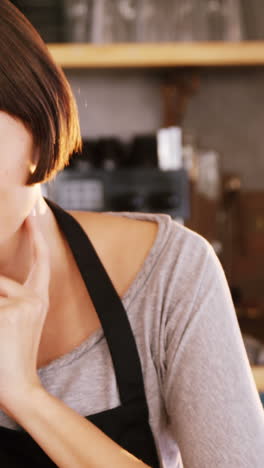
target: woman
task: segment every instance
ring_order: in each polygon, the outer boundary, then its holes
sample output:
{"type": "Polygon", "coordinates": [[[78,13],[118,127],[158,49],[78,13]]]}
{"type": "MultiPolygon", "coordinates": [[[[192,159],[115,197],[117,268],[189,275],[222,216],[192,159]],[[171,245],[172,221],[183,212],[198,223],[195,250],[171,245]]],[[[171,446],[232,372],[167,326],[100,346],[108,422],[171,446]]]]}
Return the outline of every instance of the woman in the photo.
{"type": "Polygon", "coordinates": [[[264,419],[259,397],[252,376],[224,273],[209,243],[199,235],[180,225],[165,214],[67,212],[41,196],[41,184],[53,178],[68,162],[70,155],[82,146],[75,102],[62,70],[55,65],[40,37],[19,11],[7,0],[1,0],[0,5],[0,211],[0,453],[1,467],[123,467],[181,467],[262,468],[264,464],[264,419]]]}

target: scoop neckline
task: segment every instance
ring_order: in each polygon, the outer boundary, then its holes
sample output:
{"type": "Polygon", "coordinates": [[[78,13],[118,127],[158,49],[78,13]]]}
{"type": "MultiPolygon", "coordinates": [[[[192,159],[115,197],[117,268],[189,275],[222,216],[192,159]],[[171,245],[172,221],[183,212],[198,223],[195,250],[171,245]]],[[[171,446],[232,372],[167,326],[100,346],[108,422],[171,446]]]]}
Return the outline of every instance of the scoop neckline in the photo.
{"type": "MultiPolygon", "coordinates": [[[[154,261],[156,261],[156,252],[158,247],[161,243],[166,242],[166,232],[172,219],[171,216],[163,213],[153,213],[131,212],[122,211],[120,212],[105,211],[104,214],[108,214],[116,216],[122,216],[130,218],[153,221],[157,221],[158,227],[155,239],[144,261],[141,268],[136,275],[134,279],[124,294],[120,298],[126,310],[139,290],[139,285],[143,286],[144,282],[142,279],[147,277],[152,268],[154,261]]],[[[37,371],[40,376],[44,373],[48,373],[56,368],[60,368],[68,365],[72,362],[80,357],[84,353],[88,351],[100,341],[104,335],[104,331],[101,325],[80,344],[68,352],[54,359],[47,364],[38,368],[37,371]]]]}

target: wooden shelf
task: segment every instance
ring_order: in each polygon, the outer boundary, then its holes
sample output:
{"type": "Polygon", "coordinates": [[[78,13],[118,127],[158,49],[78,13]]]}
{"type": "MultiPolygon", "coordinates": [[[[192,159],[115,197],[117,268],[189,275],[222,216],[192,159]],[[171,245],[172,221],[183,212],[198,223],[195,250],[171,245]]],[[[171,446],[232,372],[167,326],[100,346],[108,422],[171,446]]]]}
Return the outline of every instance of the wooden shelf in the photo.
{"type": "Polygon", "coordinates": [[[109,44],[99,45],[74,43],[48,44],[49,49],[56,62],[61,66],[65,68],[131,68],[190,67],[197,66],[201,67],[222,66],[255,66],[264,65],[264,41],[245,41],[241,42],[218,42],[174,43],[142,44],[109,44]]]}

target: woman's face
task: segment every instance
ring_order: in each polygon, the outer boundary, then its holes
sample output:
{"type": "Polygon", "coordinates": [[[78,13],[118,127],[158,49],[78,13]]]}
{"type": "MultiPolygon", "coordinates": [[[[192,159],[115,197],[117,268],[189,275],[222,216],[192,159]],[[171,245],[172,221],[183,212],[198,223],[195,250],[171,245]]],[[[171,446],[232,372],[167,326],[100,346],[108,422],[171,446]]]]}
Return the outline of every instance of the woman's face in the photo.
{"type": "Polygon", "coordinates": [[[34,167],[31,162],[33,159],[33,139],[31,135],[21,122],[4,112],[0,111],[0,221],[1,225],[0,232],[0,244],[9,239],[18,229],[23,223],[25,219],[29,214],[39,196],[40,188],[39,183],[29,187],[25,185],[27,179],[30,171],[33,171],[34,167]]]}

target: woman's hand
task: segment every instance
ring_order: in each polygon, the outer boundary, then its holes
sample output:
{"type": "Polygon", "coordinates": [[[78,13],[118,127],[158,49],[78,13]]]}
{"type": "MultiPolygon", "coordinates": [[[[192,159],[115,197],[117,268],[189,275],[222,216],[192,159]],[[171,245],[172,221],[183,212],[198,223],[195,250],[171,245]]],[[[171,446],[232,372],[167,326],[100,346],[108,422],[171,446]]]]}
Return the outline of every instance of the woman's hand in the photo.
{"type": "Polygon", "coordinates": [[[35,216],[29,216],[25,221],[28,232],[34,248],[34,260],[26,281],[22,284],[0,275],[0,407],[7,412],[12,408],[13,400],[19,399],[21,392],[25,393],[35,386],[42,386],[37,373],[37,356],[42,332],[49,305],[49,288],[50,270],[48,249],[43,236],[37,225],[35,216]]]}

